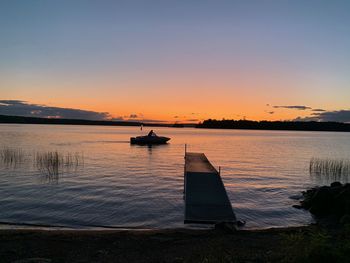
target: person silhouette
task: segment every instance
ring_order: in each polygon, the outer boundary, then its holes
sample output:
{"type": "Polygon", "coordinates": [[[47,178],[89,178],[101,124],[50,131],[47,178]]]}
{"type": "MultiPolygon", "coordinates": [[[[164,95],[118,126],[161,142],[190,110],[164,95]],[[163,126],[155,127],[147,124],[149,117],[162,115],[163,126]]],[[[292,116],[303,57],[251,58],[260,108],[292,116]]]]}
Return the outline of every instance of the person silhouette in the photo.
{"type": "Polygon", "coordinates": [[[152,136],[154,133],[152,129],[148,134],[148,136],[152,136]]]}

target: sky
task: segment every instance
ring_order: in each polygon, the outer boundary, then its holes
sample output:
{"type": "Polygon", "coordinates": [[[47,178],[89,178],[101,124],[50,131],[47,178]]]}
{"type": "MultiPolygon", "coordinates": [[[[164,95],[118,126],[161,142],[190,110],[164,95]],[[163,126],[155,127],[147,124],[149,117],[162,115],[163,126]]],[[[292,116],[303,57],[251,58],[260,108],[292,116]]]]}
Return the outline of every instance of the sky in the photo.
{"type": "Polygon", "coordinates": [[[220,1],[192,0],[102,1],[0,0],[0,114],[46,117],[59,117],[170,122],[196,122],[209,118],[223,119],[286,120],[350,121],[350,1],[276,0],[262,0],[220,1]]]}

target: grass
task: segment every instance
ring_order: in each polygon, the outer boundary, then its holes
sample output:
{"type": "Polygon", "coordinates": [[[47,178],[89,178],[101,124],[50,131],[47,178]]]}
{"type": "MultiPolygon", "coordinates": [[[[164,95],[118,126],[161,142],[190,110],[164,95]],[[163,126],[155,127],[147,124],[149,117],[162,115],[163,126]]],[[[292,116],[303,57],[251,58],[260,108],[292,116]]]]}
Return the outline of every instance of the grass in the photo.
{"type": "Polygon", "coordinates": [[[16,165],[19,163],[23,162],[24,158],[24,154],[22,150],[17,148],[12,148],[5,146],[0,149],[0,160],[6,165],[16,165]]]}
{"type": "Polygon", "coordinates": [[[330,159],[312,158],[310,161],[309,170],[311,175],[335,181],[348,181],[350,176],[350,160],[342,159],[330,159]]]}
{"type": "Polygon", "coordinates": [[[35,155],[34,162],[39,171],[49,176],[58,176],[60,172],[71,170],[72,168],[77,169],[77,167],[83,165],[84,161],[83,154],[77,153],[68,153],[64,154],[60,152],[56,151],[51,151],[47,152],[37,152],[35,155]]]}
{"type": "Polygon", "coordinates": [[[301,231],[290,234],[283,234],[286,251],[284,262],[330,262],[348,262],[348,256],[350,252],[350,241],[348,237],[350,230],[348,225],[336,233],[332,233],[325,229],[320,229],[308,231],[301,231]]]}

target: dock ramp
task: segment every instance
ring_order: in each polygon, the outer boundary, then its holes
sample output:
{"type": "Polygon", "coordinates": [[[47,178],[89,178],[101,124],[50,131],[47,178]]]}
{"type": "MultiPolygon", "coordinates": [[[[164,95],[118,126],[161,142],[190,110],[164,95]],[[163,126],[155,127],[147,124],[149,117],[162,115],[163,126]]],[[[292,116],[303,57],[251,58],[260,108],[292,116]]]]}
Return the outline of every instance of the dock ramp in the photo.
{"type": "Polygon", "coordinates": [[[203,153],[187,153],[185,155],[184,187],[185,214],[184,219],[184,223],[199,223],[206,224],[229,223],[236,223],[236,218],[234,212],[223,183],[219,173],[211,164],[203,153]]]}

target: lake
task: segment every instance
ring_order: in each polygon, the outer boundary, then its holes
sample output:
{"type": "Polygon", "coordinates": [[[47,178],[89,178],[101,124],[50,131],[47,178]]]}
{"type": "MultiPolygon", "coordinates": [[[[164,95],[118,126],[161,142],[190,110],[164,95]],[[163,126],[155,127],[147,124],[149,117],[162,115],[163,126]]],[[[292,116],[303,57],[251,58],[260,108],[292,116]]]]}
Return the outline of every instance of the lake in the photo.
{"type": "Polygon", "coordinates": [[[150,147],[144,146],[130,145],[129,137],[147,133],[150,128],[125,127],[1,124],[0,129],[0,148],[9,148],[21,149],[23,160],[13,166],[0,161],[0,223],[5,224],[21,224],[48,225],[81,229],[104,227],[139,228],[161,228],[198,227],[183,224],[183,189],[184,149],[186,143],[188,151],[204,152],[213,165],[221,168],[222,177],[237,218],[247,222],[245,229],[304,225],[312,222],[312,218],[308,212],[293,208],[292,205],[299,202],[289,197],[300,195],[306,188],[323,183],[329,183],[309,174],[310,158],[348,158],[350,150],[350,133],[332,132],[232,130],[216,130],[188,128],[153,128],[157,134],[172,138],[168,144],[150,147]],[[63,154],[76,153],[83,157],[83,162],[72,169],[63,169],[58,176],[48,176],[33,163],[36,152],[58,151],[63,154]]]}

